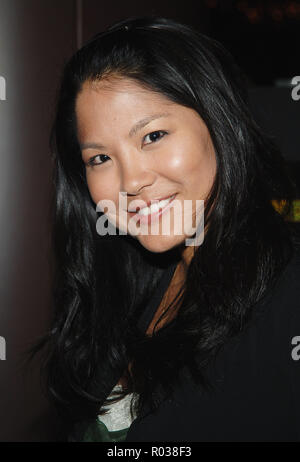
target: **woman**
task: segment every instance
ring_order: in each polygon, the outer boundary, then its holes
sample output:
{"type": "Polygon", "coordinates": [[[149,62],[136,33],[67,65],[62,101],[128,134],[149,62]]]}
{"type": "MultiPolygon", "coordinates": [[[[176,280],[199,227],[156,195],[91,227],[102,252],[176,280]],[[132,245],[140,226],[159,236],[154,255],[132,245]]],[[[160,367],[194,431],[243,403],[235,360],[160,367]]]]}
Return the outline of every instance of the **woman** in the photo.
{"type": "Polygon", "coordinates": [[[51,140],[54,159],[55,207],[53,236],[55,256],[54,299],[55,313],[50,331],[33,350],[46,349],[44,368],[48,395],[70,427],[68,441],[273,441],[300,440],[300,401],[295,389],[300,385],[300,367],[290,354],[300,332],[299,295],[299,256],[297,235],[286,219],[294,192],[281,155],[261,131],[249,111],[243,78],[231,57],[219,43],[182,24],[163,18],[135,18],[116,24],[93,38],[70,59],[64,69],[51,140]],[[286,206],[280,215],[272,205],[273,198],[285,199],[286,206]],[[167,232],[162,233],[163,219],[169,224],[167,232]],[[156,224],[158,233],[148,229],[156,224]],[[191,204],[184,214],[183,204],[191,204]],[[183,225],[179,234],[174,228],[183,225]]]}

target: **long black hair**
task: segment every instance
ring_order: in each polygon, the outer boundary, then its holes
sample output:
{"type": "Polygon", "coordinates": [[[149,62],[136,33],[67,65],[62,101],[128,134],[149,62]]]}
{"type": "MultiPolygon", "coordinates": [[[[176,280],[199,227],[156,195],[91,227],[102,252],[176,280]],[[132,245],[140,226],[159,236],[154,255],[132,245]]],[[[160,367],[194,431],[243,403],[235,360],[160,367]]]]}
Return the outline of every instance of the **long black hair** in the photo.
{"type": "Polygon", "coordinates": [[[95,418],[111,390],[131,361],[132,367],[124,393],[135,391],[140,396],[135,408],[138,414],[146,403],[152,409],[172,393],[182,368],[186,368],[201,386],[210,387],[204,369],[227,340],[240,332],[249,322],[255,305],[274,285],[293,253],[294,236],[290,224],[286,221],[294,194],[294,186],[289,177],[281,154],[254,120],[249,108],[244,77],[229,53],[219,43],[188,26],[166,18],[141,17],[119,22],[90,39],[65,65],[58,95],[56,114],[51,135],[51,148],[54,165],[53,249],[55,260],[53,279],[53,314],[49,330],[33,349],[33,355],[42,348],[45,352],[42,371],[46,379],[46,391],[64,417],[73,421],[95,418]],[[148,89],[158,92],[174,102],[193,109],[200,115],[209,130],[216,154],[217,168],[214,184],[206,200],[204,225],[208,226],[204,241],[198,248],[189,266],[186,279],[177,298],[180,308],[176,317],[149,337],[137,329],[137,320],[169,264],[180,259],[176,248],[160,254],[152,254],[130,235],[100,236],[96,233],[97,214],[88,189],[76,131],[75,100],[85,81],[97,81],[110,74],[132,79],[148,89]],[[281,214],[275,210],[271,202],[275,198],[284,199],[286,205],[281,214]]]}

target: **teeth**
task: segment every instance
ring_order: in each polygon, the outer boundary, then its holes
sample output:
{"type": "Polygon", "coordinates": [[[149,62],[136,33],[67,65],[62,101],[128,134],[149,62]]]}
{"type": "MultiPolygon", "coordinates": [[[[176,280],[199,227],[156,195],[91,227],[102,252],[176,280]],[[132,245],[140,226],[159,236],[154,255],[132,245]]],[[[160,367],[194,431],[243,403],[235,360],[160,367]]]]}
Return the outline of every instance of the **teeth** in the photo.
{"type": "Polygon", "coordinates": [[[153,204],[149,207],[145,207],[138,211],[137,213],[140,215],[146,216],[150,214],[158,212],[160,208],[161,209],[164,208],[173,198],[176,195],[171,196],[171,197],[153,204]]]}

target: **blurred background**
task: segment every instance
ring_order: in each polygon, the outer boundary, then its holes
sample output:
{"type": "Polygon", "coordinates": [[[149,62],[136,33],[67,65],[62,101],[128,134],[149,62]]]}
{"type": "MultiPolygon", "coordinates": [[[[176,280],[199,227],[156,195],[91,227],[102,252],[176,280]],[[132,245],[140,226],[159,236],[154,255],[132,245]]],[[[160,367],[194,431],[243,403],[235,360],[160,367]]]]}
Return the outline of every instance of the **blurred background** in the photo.
{"type": "Polygon", "coordinates": [[[133,0],[111,0],[107,2],[99,0],[0,0],[0,191],[2,224],[1,228],[0,253],[0,351],[0,441],[55,441],[64,437],[55,412],[49,406],[41,390],[37,362],[24,374],[21,355],[31,342],[47,328],[50,317],[50,262],[49,209],[51,182],[51,164],[48,142],[58,84],[64,63],[87,40],[113,22],[130,17],[150,14],[169,17],[194,26],[200,31],[222,42],[233,55],[248,77],[252,109],[264,130],[275,139],[288,163],[292,175],[298,185],[293,220],[299,219],[299,213],[300,155],[300,65],[299,55],[300,33],[300,1],[231,1],[153,0],[149,3],[133,0]]]}

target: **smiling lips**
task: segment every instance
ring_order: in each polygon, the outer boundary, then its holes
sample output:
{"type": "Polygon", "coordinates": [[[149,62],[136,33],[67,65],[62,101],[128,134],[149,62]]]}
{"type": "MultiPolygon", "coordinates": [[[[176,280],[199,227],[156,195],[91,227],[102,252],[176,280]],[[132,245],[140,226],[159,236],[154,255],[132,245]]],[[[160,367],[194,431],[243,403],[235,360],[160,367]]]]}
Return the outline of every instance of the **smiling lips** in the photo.
{"type": "Polygon", "coordinates": [[[168,196],[167,198],[160,200],[157,202],[153,203],[149,206],[142,207],[142,208],[138,207],[135,207],[135,210],[132,210],[128,209],[128,213],[139,216],[147,216],[158,213],[161,210],[167,205],[174,199],[176,194],[171,195],[173,196],[168,196]]]}

